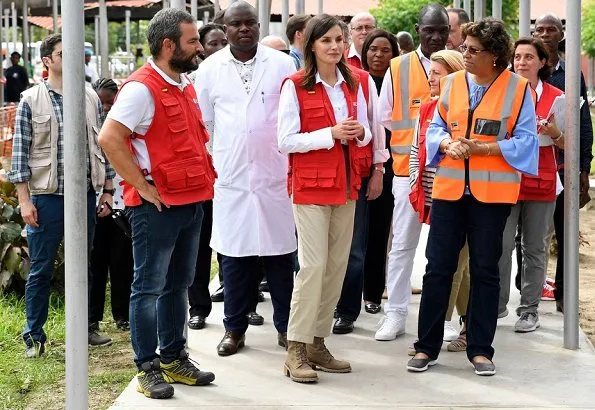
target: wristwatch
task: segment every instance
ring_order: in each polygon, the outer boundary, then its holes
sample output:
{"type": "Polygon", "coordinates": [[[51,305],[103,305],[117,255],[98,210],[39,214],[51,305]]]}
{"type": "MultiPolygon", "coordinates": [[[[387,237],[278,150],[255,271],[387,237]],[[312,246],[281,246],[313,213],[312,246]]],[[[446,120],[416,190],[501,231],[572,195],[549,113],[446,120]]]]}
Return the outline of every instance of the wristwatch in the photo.
{"type": "Polygon", "coordinates": [[[385,168],[383,167],[374,167],[374,170],[383,173],[381,174],[385,174],[385,168]]]}
{"type": "Polygon", "coordinates": [[[108,189],[104,188],[103,191],[104,194],[109,194],[113,196],[114,196],[116,190],[114,189],[108,189]]]}

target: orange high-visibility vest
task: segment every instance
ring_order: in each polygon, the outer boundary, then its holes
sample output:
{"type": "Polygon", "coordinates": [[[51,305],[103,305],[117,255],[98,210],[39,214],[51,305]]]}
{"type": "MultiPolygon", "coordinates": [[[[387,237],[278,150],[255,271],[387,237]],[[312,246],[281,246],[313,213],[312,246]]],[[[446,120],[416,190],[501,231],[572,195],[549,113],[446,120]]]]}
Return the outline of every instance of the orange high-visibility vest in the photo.
{"type": "Polygon", "coordinates": [[[431,94],[426,73],[417,52],[413,52],[392,59],[390,67],[392,80],[393,92],[392,131],[390,144],[393,161],[393,168],[395,176],[409,177],[409,159],[416,119],[422,104],[430,101],[431,94]]]}
{"type": "MultiPolygon", "coordinates": [[[[516,125],[522,106],[528,84],[527,80],[505,69],[490,86],[475,109],[470,109],[466,71],[460,71],[441,79],[441,94],[438,106],[438,112],[446,124],[453,139],[461,136],[470,139],[475,139],[483,143],[491,143],[510,138],[516,125]]],[[[452,201],[460,199],[465,191],[465,185],[469,186],[470,193],[478,200],[485,203],[499,203],[516,204],[519,194],[521,175],[508,164],[502,156],[473,155],[468,160],[454,160],[447,156],[441,160],[435,176],[433,188],[433,198],[452,201]]]]}

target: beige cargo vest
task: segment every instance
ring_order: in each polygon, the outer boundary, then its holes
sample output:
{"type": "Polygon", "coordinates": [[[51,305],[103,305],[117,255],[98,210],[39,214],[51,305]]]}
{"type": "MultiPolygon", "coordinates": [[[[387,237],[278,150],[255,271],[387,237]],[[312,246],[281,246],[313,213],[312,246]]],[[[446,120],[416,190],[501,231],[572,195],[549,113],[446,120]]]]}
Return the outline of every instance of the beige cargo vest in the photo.
{"type": "MultiPolygon", "coordinates": [[[[28,165],[31,171],[31,178],[29,182],[29,189],[31,194],[51,194],[56,192],[58,185],[57,161],[59,126],[53,110],[49,92],[45,84],[40,84],[22,92],[22,99],[27,103],[31,110],[32,124],[31,122],[32,140],[29,153],[28,165]]],[[[92,186],[97,191],[102,189],[105,179],[105,157],[97,141],[99,131],[98,116],[99,99],[96,93],[90,86],[85,86],[86,100],[86,119],[87,139],[89,150],[92,186]]]]}

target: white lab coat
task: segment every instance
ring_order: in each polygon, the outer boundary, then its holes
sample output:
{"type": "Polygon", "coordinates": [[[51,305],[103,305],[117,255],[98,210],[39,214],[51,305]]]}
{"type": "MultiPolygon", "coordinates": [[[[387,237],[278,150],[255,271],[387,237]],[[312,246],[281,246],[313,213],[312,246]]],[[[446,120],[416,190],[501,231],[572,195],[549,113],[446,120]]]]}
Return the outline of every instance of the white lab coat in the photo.
{"type": "Polygon", "coordinates": [[[201,64],[197,72],[195,86],[204,121],[214,121],[213,142],[213,158],[218,177],[215,184],[215,194],[213,202],[213,221],[211,243],[212,249],[224,255],[233,257],[282,255],[295,251],[297,246],[291,202],[287,192],[288,157],[279,152],[277,144],[277,115],[281,86],[284,79],[295,72],[295,66],[292,59],[281,52],[259,45],[257,51],[250,95],[247,94],[234,64],[229,46],[212,55],[201,64]]]}

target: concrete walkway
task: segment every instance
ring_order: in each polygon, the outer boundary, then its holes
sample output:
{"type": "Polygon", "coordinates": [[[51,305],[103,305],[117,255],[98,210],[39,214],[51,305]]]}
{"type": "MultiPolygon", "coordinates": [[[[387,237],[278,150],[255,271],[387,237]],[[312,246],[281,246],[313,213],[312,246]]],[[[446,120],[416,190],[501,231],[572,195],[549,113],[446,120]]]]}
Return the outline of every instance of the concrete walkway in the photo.
{"type": "MultiPolygon", "coordinates": [[[[437,365],[421,375],[406,372],[407,348],[415,340],[420,296],[412,297],[406,334],[391,342],[377,342],[373,338],[381,314],[373,315],[363,312],[356,323],[356,330],[350,335],[332,335],[326,342],[336,357],[349,360],[354,371],[349,374],[329,374],[319,372],[320,381],[314,385],[305,385],[292,382],[281,373],[286,351],[276,345],[276,332],[272,324],[272,311],[269,299],[259,305],[258,310],[265,318],[264,326],[250,328],[247,333],[247,346],[236,355],[224,358],[217,357],[216,346],[223,335],[223,303],[216,303],[204,330],[190,331],[189,346],[191,357],[198,361],[202,369],[215,371],[216,379],[212,386],[204,387],[175,386],[176,391],[173,399],[160,401],[147,399],[135,391],[136,379],[130,383],[111,409],[178,409],[217,408],[324,409],[347,408],[375,409],[384,408],[564,408],[595,408],[595,351],[582,332],[580,351],[563,350],[563,316],[555,311],[555,302],[543,302],[540,307],[541,328],[530,334],[516,334],[512,329],[517,318],[513,312],[519,300],[516,289],[511,294],[510,315],[499,322],[495,343],[496,354],[494,358],[498,373],[493,377],[480,377],[475,375],[464,353],[450,353],[444,348],[437,365]]],[[[425,229],[415,262],[413,285],[420,285],[425,266],[424,249],[427,232],[425,229]]]]}

